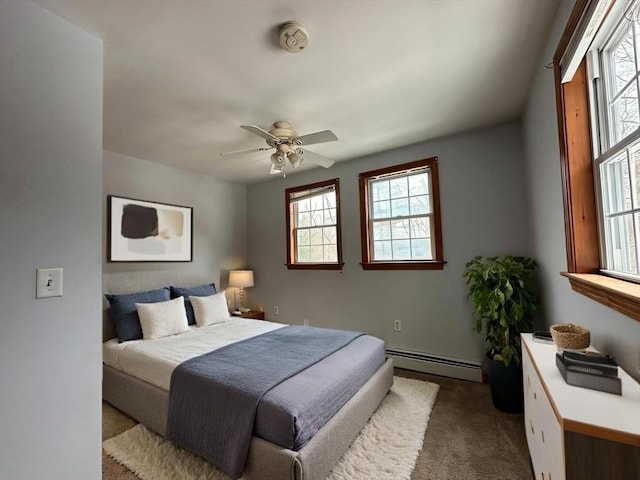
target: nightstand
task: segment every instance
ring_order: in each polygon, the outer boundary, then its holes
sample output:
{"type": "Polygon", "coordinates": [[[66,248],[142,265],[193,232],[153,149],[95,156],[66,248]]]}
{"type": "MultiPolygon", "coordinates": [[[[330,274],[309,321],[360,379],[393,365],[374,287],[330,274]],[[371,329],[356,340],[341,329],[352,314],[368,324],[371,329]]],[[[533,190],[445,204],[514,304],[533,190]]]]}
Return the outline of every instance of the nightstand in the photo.
{"type": "Polygon", "coordinates": [[[243,318],[262,320],[265,320],[265,311],[252,310],[251,311],[245,312],[240,315],[235,315],[243,318]]]}

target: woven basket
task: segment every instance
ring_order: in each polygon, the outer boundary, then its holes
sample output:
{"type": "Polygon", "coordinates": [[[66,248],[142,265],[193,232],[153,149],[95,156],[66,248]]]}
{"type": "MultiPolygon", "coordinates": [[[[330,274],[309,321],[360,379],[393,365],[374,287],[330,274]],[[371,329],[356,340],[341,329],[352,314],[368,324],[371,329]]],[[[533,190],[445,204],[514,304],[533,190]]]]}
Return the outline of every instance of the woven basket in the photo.
{"type": "Polygon", "coordinates": [[[559,349],[568,350],[580,350],[588,348],[590,345],[590,331],[584,327],[572,324],[557,324],[550,327],[551,334],[554,342],[559,349]]]}

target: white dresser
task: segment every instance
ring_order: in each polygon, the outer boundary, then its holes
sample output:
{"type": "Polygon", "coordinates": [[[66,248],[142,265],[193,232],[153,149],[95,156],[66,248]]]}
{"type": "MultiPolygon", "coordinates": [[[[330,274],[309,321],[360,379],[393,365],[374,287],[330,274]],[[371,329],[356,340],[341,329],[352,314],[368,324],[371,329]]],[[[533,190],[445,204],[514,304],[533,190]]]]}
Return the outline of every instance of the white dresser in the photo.
{"type": "Polygon", "coordinates": [[[523,350],[523,374],[525,405],[525,424],[529,449],[536,480],[640,480],[640,385],[619,367],[619,373],[622,383],[622,396],[566,384],[555,363],[556,345],[533,342],[531,334],[522,334],[523,350]]]}

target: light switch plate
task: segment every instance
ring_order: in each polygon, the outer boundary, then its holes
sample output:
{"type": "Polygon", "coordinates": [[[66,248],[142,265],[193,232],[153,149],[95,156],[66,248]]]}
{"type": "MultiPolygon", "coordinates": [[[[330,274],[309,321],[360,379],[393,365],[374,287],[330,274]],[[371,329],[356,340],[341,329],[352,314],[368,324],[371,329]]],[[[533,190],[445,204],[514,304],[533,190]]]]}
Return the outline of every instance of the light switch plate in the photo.
{"type": "Polygon", "coordinates": [[[43,298],[63,296],[63,268],[48,268],[46,269],[37,269],[36,298],[43,298]]]}

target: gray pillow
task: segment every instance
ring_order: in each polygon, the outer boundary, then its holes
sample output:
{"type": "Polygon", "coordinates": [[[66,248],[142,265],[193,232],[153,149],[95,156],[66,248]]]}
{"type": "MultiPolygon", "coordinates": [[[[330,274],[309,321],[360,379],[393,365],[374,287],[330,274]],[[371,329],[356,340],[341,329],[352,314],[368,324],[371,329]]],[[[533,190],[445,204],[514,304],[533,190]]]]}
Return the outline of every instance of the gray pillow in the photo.
{"type": "Polygon", "coordinates": [[[143,335],[136,307],[136,303],[153,303],[166,301],[170,300],[169,289],[165,286],[164,288],[150,291],[119,295],[115,295],[105,294],[110,306],[110,315],[115,327],[116,333],[120,343],[131,340],[142,339],[143,335]]]}

